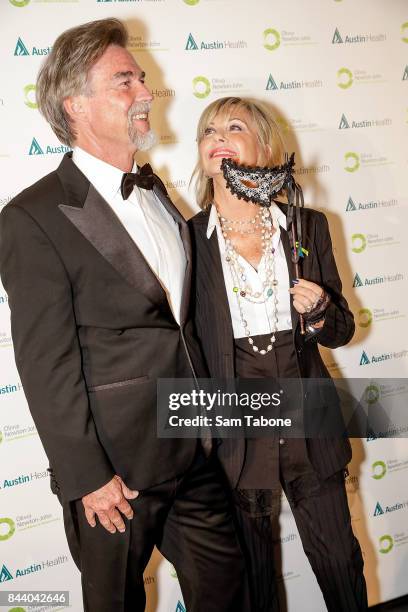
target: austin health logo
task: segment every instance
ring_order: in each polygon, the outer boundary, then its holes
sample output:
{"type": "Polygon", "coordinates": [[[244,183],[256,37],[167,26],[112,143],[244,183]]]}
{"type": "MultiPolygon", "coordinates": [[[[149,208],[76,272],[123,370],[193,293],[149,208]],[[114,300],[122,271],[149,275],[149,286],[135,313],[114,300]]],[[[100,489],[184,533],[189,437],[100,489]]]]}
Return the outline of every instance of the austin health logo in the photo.
{"type": "Polygon", "coordinates": [[[210,94],[211,90],[211,85],[209,80],[204,76],[201,75],[194,78],[192,82],[193,86],[193,92],[194,96],[200,99],[204,99],[210,94]]]}
{"type": "Polygon", "coordinates": [[[38,142],[34,136],[28,153],[30,156],[33,155],[44,155],[44,151],[43,150],[38,142]]]}
{"type": "Polygon", "coordinates": [[[332,43],[335,44],[342,44],[343,42],[343,40],[338,29],[339,28],[336,28],[332,39],[332,43]]]}
{"type": "Polygon", "coordinates": [[[347,203],[346,210],[348,212],[352,211],[356,211],[357,209],[357,208],[353,200],[350,195],[347,203]]]}
{"type": "Polygon", "coordinates": [[[281,42],[281,38],[280,34],[277,30],[272,28],[267,28],[269,29],[264,30],[263,35],[264,43],[263,45],[267,50],[272,51],[276,50],[280,46],[281,42]]]}
{"type": "Polygon", "coordinates": [[[6,518],[0,518],[0,542],[5,541],[11,538],[14,534],[16,529],[15,524],[13,520],[5,517],[6,518]]]}
{"type": "Polygon", "coordinates": [[[339,129],[349,129],[350,127],[349,123],[348,123],[347,119],[343,113],[339,126],[339,129]]]}
{"type": "Polygon", "coordinates": [[[371,363],[369,358],[364,350],[363,351],[360,360],[359,366],[366,365],[367,365],[371,363]]]}
{"type": "Polygon", "coordinates": [[[383,554],[387,554],[388,553],[392,550],[394,543],[393,538],[389,535],[388,534],[379,538],[379,552],[383,554]]]}
{"type": "Polygon", "coordinates": [[[13,577],[12,575],[6,566],[3,564],[2,568],[0,571],[0,583],[8,581],[13,579],[13,577]]]}
{"type": "Polygon", "coordinates": [[[14,55],[17,56],[26,56],[30,55],[30,54],[27,48],[21,38],[19,37],[14,51],[14,55]]]}
{"type": "Polygon", "coordinates": [[[376,503],[378,504],[376,504],[373,516],[379,516],[384,514],[384,511],[381,506],[379,502],[376,503]]]}
{"type": "Polygon", "coordinates": [[[353,288],[363,287],[363,283],[358,273],[356,273],[353,282],[353,288]]]}
{"type": "Polygon", "coordinates": [[[408,65],[407,65],[404,72],[402,79],[403,80],[408,80],[408,65]]]}
{"type": "Polygon", "coordinates": [[[274,90],[278,89],[278,87],[274,79],[270,73],[267,83],[266,88],[266,90],[274,90]]]}
{"type": "Polygon", "coordinates": [[[186,608],[184,606],[181,602],[180,599],[177,604],[175,612],[186,612],[186,608]]]}
{"type": "Polygon", "coordinates": [[[194,38],[190,32],[186,45],[185,50],[198,50],[199,48],[194,38]]]}

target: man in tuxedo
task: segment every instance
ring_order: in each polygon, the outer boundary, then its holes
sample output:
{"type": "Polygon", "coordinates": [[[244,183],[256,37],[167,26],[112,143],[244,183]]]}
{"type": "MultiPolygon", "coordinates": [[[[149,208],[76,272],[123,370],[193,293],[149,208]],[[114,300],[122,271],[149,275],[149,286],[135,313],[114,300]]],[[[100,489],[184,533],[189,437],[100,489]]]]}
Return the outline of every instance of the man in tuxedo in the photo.
{"type": "Polygon", "coordinates": [[[91,612],[137,612],[145,609],[143,573],[155,544],[175,566],[189,612],[214,612],[247,610],[246,575],[223,487],[211,454],[211,440],[156,438],[156,379],[207,375],[188,317],[191,276],[191,250],[186,223],[172,204],[160,179],[147,167],[134,174],[134,153],[150,147],[154,140],[148,120],[152,96],[144,82],[144,73],[126,49],[127,31],[117,19],[104,19],[67,30],[57,39],[39,74],[36,93],[40,110],[60,140],[74,149],[66,155],[57,169],[18,195],[4,210],[0,219],[0,267],[3,284],[9,295],[16,362],[31,411],[50,462],[53,489],[62,501],[68,544],[82,575],[84,610],[91,612]]]}

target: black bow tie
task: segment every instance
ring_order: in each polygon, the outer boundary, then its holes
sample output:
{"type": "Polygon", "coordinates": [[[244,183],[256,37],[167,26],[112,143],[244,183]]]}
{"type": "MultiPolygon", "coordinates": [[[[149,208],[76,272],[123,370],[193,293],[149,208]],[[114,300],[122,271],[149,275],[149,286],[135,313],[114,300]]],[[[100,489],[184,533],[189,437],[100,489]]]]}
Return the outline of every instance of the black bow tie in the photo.
{"type": "Polygon", "coordinates": [[[150,164],[146,163],[145,165],[138,169],[137,173],[124,173],[122,179],[120,188],[123,199],[127,200],[133,189],[135,185],[139,187],[148,190],[152,190],[154,183],[154,175],[150,164]]]}

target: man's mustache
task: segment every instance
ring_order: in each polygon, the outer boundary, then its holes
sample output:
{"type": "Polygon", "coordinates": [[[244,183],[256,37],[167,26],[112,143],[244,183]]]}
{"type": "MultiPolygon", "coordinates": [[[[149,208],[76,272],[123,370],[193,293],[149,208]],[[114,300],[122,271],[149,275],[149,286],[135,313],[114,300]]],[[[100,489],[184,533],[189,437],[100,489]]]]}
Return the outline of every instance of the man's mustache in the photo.
{"type": "Polygon", "coordinates": [[[130,121],[132,119],[134,115],[138,114],[142,114],[149,113],[151,109],[151,103],[149,102],[136,102],[129,108],[128,113],[128,117],[130,121]]]}

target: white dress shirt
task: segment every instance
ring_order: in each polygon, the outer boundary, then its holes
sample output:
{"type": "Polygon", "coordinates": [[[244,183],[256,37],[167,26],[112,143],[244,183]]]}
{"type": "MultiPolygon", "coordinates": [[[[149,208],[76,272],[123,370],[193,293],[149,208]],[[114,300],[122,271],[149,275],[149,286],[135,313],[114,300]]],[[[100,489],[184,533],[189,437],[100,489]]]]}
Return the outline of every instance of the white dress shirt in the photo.
{"type": "MultiPolygon", "coordinates": [[[[177,223],[164,207],[156,195],[152,190],[144,190],[135,186],[127,201],[122,198],[120,188],[123,172],[119,169],[91,155],[80,148],[75,146],[73,153],[73,161],[112,209],[141,252],[166,293],[169,304],[176,321],[180,324],[180,313],[182,294],[186,265],[186,258],[177,223]]],[[[133,172],[138,170],[135,164],[133,172]]]]}
{"type": "MultiPolygon", "coordinates": [[[[275,250],[275,278],[279,283],[273,288],[277,293],[277,331],[287,330],[292,328],[291,314],[290,310],[289,277],[287,263],[280,235],[280,225],[286,230],[286,217],[274,202],[271,207],[271,212],[276,230],[272,237],[272,246],[275,250]]],[[[234,284],[229,265],[226,261],[226,247],[215,205],[212,205],[207,230],[207,238],[209,239],[216,228],[224,278],[231,315],[234,339],[245,337],[245,330],[242,324],[237,301],[237,297],[233,290],[234,284]]],[[[253,303],[240,297],[242,308],[251,336],[273,333],[274,327],[274,300],[272,296],[263,303],[253,303]]],[[[263,255],[257,270],[247,261],[239,255],[239,261],[244,269],[249,284],[254,292],[264,293],[263,284],[265,277],[265,259],[263,255]]]]}

